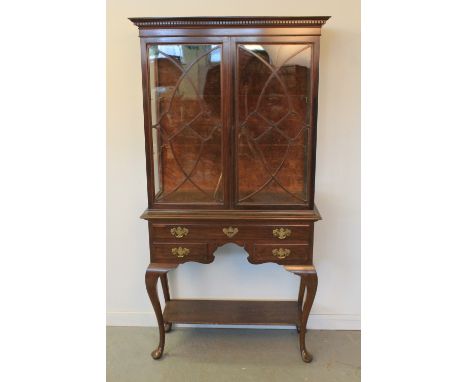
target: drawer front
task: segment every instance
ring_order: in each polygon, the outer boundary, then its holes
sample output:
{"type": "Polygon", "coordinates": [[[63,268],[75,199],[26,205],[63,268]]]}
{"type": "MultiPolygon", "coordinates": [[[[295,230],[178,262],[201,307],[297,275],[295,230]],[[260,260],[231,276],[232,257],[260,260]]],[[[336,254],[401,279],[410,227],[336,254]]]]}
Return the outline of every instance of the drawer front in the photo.
{"type": "Polygon", "coordinates": [[[281,264],[290,264],[295,263],[300,264],[304,264],[311,259],[310,245],[298,244],[285,244],[255,244],[253,254],[251,257],[251,262],[255,263],[266,262],[273,262],[281,264]]]}
{"type": "Polygon", "coordinates": [[[189,242],[195,240],[209,240],[226,238],[226,237],[221,228],[214,225],[194,224],[159,225],[154,223],[152,226],[152,236],[154,240],[175,240],[181,242],[189,242]]]}
{"type": "Polygon", "coordinates": [[[239,225],[230,223],[226,224],[221,223],[219,224],[184,224],[174,225],[152,224],[152,240],[174,240],[184,242],[194,240],[220,240],[224,241],[237,240],[253,240],[257,241],[262,240],[281,243],[291,241],[296,241],[309,242],[313,225],[306,224],[300,225],[267,225],[241,224],[239,225]]]}
{"type": "Polygon", "coordinates": [[[170,243],[153,243],[151,247],[151,254],[152,262],[160,261],[174,263],[183,263],[189,261],[205,262],[203,263],[211,262],[209,255],[207,243],[196,243],[190,242],[186,243],[176,242],[170,243]]]}

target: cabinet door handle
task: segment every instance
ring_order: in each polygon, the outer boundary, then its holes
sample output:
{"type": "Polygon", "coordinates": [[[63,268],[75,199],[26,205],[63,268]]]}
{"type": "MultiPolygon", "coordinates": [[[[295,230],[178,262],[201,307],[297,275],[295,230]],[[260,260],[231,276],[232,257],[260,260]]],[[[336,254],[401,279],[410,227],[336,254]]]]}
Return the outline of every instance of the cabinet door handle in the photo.
{"type": "Polygon", "coordinates": [[[178,258],[182,258],[189,254],[190,253],[190,249],[186,248],[178,247],[174,247],[176,248],[172,248],[172,254],[178,257],[178,258]]]}
{"type": "Polygon", "coordinates": [[[290,236],[292,232],[290,229],[285,228],[281,227],[273,230],[273,236],[278,238],[281,239],[285,239],[285,238],[290,236]]]}
{"type": "Polygon", "coordinates": [[[290,249],[287,249],[280,248],[276,249],[273,249],[272,252],[273,256],[277,257],[279,259],[284,259],[288,256],[289,256],[291,252],[290,249]]]}
{"type": "Polygon", "coordinates": [[[171,234],[177,238],[181,238],[188,235],[189,231],[187,228],[178,226],[177,228],[173,228],[170,230],[171,234]]]}
{"type": "Polygon", "coordinates": [[[237,234],[239,230],[237,229],[239,228],[228,227],[230,228],[223,228],[223,233],[230,238],[231,238],[237,234]]]}

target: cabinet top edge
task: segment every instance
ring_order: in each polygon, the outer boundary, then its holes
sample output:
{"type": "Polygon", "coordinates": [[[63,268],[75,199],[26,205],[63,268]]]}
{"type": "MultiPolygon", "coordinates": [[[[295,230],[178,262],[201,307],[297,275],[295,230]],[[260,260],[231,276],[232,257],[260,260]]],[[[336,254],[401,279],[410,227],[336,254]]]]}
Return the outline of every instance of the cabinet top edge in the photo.
{"type": "Polygon", "coordinates": [[[291,220],[295,221],[300,220],[316,221],[321,220],[321,216],[316,206],[315,206],[314,210],[168,210],[148,209],[139,217],[146,220],[161,219],[197,219],[220,220],[291,220]]]}
{"type": "Polygon", "coordinates": [[[137,17],[132,17],[128,19],[139,28],[156,28],[160,27],[167,28],[178,28],[209,27],[275,27],[290,27],[307,26],[322,27],[331,16],[292,16],[288,17],[282,16],[233,16],[229,17],[145,17],[141,18],[137,17]]]}

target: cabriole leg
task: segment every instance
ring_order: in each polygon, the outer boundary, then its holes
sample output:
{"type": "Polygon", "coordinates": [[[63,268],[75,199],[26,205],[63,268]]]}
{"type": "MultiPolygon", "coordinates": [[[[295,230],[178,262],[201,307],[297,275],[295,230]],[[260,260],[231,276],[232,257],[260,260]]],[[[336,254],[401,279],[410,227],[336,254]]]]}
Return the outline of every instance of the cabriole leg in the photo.
{"type": "Polygon", "coordinates": [[[299,318],[300,324],[297,328],[299,332],[299,340],[301,356],[304,362],[310,363],[313,358],[306,348],[305,342],[305,338],[307,323],[316,293],[318,281],[316,270],[314,266],[285,266],[285,269],[298,275],[301,279],[300,287],[299,289],[298,304],[300,317],[299,318]],[[305,300],[304,297],[304,292],[305,294],[305,300]]]}
{"type": "MultiPolygon", "coordinates": [[[[298,298],[298,305],[300,309],[301,313],[302,311],[303,305],[303,301],[305,289],[305,285],[304,278],[302,277],[300,277],[300,284],[298,298]]],[[[299,333],[300,331],[300,326],[298,325],[296,325],[297,332],[299,333]]]]}
{"type": "Polygon", "coordinates": [[[300,349],[302,358],[304,362],[311,362],[313,358],[311,354],[307,350],[305,344],[305,339],[306,329],[307,323],[312,305],[315,297],[317,286],[317,281],[318,281],[316,272],[311,274],[301,275],[301,276],[306,286],[306,296],[303,308],[302,310],[301,323],[299,335],[300,349]]]}
{"type": "Polygon", "coordinates": [[[160,359],[163,353],[165,342],[165,332],[163,315],[157,289],[157,280],[164,277],[170,269],[174,269],[177,265],[169,264],[159,264],[151,263],[148,267],[145,276],[146,289],[156,315],[158,323],[159,335],[159,345],[150,355],[155,359],[160,359]]]}
{"type": "MultiPolygon", "coordinates": [[[[161,281],[164,297],[166,304],[169,300],[170,302],[170,297],[168,281],[168,277],[167,273],[163,273],[161,276],[161,281]]],[[[172,328],[172,323],[170,322],[166,322],[165,320],[164,324],[164,328],[166,333],[170,332],[172,328]]]]}

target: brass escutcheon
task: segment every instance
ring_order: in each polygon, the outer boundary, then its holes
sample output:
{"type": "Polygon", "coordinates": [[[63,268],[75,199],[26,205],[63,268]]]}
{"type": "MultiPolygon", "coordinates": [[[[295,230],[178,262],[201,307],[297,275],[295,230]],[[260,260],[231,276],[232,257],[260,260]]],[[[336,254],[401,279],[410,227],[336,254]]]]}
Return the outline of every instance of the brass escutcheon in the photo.
{"type": "Polygon", "coordinates": [[[230,239],[238,233],[238,228],[228,227],[230,228],[223,228],[223,233],[226,234],[230,239]]]}
{"type": "Polygon", "coordinates": [[[176,248],[172,248],[172,254],[178,257],[178,258],[182,258],[189,254],[190,252],[191,251],[187,248],[177,247],[176,248]]]}
{"type": "Polygon", "coordinates": [[[285,239],[285,238],[290,236],[292,231],[289,229],[281,227],[281,228],[277,229],[279,228],[273,230],[273,236],[278,238],[281,239],[285,239]]]}
{"type": "Polygon", "coordinates": [[[271,253],[279,259],[283,259],[290,255],[291,251],[289,249],[277,248],[279,249],[273,249],[271,253]]]}
{"type": "Polygon", "coordinates": [[[173,228],[170,230],[171,234],[177,238],[181,238],[188,235],[189,231],[187,228],[178,226],[177,228],[173,228]]]}

